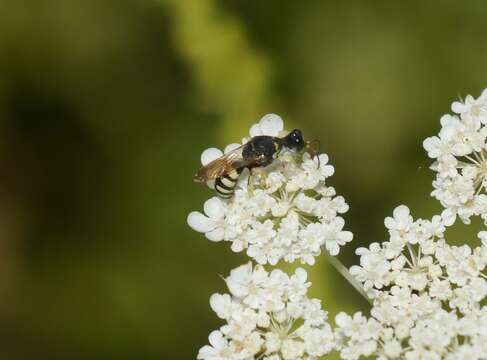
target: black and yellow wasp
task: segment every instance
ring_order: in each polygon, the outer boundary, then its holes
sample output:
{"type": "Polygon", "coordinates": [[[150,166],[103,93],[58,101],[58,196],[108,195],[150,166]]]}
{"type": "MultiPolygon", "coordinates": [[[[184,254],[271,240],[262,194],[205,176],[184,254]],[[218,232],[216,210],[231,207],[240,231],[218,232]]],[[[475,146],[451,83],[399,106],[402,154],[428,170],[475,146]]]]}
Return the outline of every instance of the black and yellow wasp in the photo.
{"type": "Polygon", "coordinates": [[[283,138],[263,135],[252,137],[248,142],[237,148],[225,154],[204,166],[194,175],[194,180],[198,182],[205,182],[214,180],[214,187],[219,196],[224,199],[228,199],[233,196],[234,190],[240,175],[245,168],[251,170],[255,168],[268,166],[277,158],[281,151],[285,148],[298,152],[303,150],[309,143],[304,141],[302,133],[299,129],[295,129],[283,138]]]}

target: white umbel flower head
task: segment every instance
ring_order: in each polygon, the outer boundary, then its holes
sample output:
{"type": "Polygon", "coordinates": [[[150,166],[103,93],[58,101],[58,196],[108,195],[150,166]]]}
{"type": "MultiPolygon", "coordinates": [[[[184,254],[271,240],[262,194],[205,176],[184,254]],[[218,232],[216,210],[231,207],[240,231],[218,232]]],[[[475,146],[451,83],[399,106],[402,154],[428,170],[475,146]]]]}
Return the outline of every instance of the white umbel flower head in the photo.
{"type": "Polygon", "coordinates": [[[275,359],[280,360],[316,359],[327,354],[335,348],[335,340],[333,331],[327,321],[327,313],[321,309],[320,300],[306,298],[308,286],[306,271],[299,267],[291,277],[280,270],[266,271],[259,265],[253,267],[250,262],[233,270],[226,281],[230,294],[213,294],[210,300],[210,304],[216,315],[227,322],[220,329],[211,333],[209,339],[210,344],[201,348],[198,355],[199,360],[275,359]]]}
{"type": "Polygon", "coordinates": [[[425,139],[423,145],[429,157],[436,160],[431,167],[436,173],[436,178],[433,184],[434,189],[431,195],[439,200],[446,210],[446,214],[452,219],[458,216],[464,223],[469,223],[472,216],[481,216],[487,224],[487,197],[485,189],[487,182],[487,126],[487,90],[484,90],[478,99],[468,95],[463,102],[454,102],[451,109],[456,115],[445,115],[440,119],[441,129],[438,135],[425,139]]]}
{"type": "Polygon", "coordinates": [[[389,240],[381,244],[373,243],[367,248],[360,248],[356,251],[360,258],[360,266],[353,266],[350,271],[374,300],[370,319],[357,312],[353,317],[342,313],[335,318],[338,327],[336,331],[342,359],[354,360],[364,356],[371,356],[381,359],[487,359],[487,321],[487,308],[481,306],[487,295],[487,275],[485,271],[487,261],[486,232],[479,232],[482,245],[473,249],[468,246],[449,246],[444,238],[445,226],[449,220],[438,215],[429,220],[414,220],[406,206],[402,205],[394,210],[392,217],[386,218],[385,224],[389,232],[389,240]]]}
{"type": "MultiPolygon", "coordinates": [[[[259,169],[249,182],[248,174],[242,174],[237,185],[234,196],[228,200],[222,200],[217,197],[210,199],[204,204],[204,213],[194,211],[188,215],[188,224],[195,230],[204,234],[211,241],[229,241],[233,251],[238,252],[245,250],[250,257],[262,265],[268,263],[274,265],[279,261],[293,262],[297,260],[307,264],[313,264],[324,246],[331,255],[337,255],[341,246],[352,240],[352,233],[344,229],[344,220],[339,216],[349,209],[343,197],[336,195],[335,189],[327,184],[328,178],[334,174],[334,167],[328,163],[328,156],[323,154],[313,158],[307,153],[299,153],[283,150],[279,156],[270,166],[259,169]]],[[[261,135],[282,136],[286,134],[282,119],[274,114],[268,114],[250,129],[250,137],[261,135]]],[[[203,166],[219,157],[225,152],[231,151],[241,144],[231,144],[223,151],[213,148],[205,150],[201,157],[203,166]]]]}
{"type": "MultiPolygon", "coordinates": [[[[336,328],[332,330],[319,300],[307,298],[308,281],[306,271],[299,267],[291,277],[280,270],[268,272],[260,264],[299,260],[310,265],[324,246],[331,255],[336,255],[342,246],[353,238],[350,232],[344,231],[344,221],[339,215],[347,211],[348,206],[327,183],[334,170],[324,153],[317,158],[288,151],[281,154],[260,176],[241,179],[234,197],[226,202],[214,197],[204,204],[204,213],[192,212],[187,221],[193,229],[203,233],[212,241],[229,241],[234,251],[246,251],[259,265],[247,264],[232,270],[226,282],[230,293],[213,295],[210,300],[211,307],[226,324],[209,335],[209,344],[200,349],[198,360],[316,360],[336,349],[344,360],[357,360],[362,358],[414,360],[426,359],[430,360],[487,359],[487,231],[479,231],[477,247],[449,245],[445,238],[446,228],[454,224],[456,217],[469,224],[472,216],[481,216],[487,225],[487,89],[476,99],[471,96],[452,104],[453,115],[443,115],[439,135],[424,140],[424,148],[435,161],[431,168],[436,172],[433,195],[444,207],[443,212],[427,220],[414,218],[406,205],[399,205],[384,222],[389,238],[383,243],[375,242],[356,251],[361,263],[341,272],[373,304],[369,315],[339,313],[335,318],[336,328]]],[[[250,136],[266,135],[281,136],[286,135],[282,121],[277,115],[269,114],[251,128],[250,136]]],[[[225,153],[217,149],[208,149],[202,155],[203,165],[225,153]]],[[[224,151],[230,151],[241,144],[231,144],[224,151]]]]}

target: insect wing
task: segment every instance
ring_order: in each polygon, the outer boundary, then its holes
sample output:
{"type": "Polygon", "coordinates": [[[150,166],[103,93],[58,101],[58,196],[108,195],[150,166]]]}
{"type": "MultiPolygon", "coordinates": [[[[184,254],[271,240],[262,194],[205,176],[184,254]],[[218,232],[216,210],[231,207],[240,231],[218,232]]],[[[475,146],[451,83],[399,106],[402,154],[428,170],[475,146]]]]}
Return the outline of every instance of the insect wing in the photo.
{"type": "Polygon", "coordinates": [[[242,155],[243,145],[225,154],[209,163],[205,166],[200,169],[194,176],[194,180],[198,182],[204,182],[216,179],[228,173],[233,170],[246,165],[242,155]]]}

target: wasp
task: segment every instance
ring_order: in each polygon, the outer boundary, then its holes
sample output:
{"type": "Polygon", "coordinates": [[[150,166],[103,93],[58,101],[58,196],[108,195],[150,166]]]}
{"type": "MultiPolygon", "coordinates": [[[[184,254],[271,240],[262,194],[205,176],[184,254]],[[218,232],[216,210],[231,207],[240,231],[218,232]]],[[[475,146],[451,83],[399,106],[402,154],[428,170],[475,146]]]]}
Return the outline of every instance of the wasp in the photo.
{"type": "Polygon", "coordinates": [[[263,168],[273,163],[284,148],[297,152],[301,152],[306,146],[317,141],[305,142],[301,130],[295,129],[283,137],[276,137],[263,135],[252,137],[248,142],[216,159],[200,169],[194,176],[195,182],[206,182],[214,180],[214,188],[221,199],[230,199],[234,195],[234,190],[240,176],[244,169],[248,169],[251,171],[256,168],[263,168]]]}

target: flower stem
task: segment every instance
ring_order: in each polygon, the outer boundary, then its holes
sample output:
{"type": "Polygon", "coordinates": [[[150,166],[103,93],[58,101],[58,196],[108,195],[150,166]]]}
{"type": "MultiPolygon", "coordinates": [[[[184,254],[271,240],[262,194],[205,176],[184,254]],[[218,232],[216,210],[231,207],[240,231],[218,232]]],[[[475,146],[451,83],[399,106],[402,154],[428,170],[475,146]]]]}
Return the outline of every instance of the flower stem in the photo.
{"type": "Polygon", "coordinates": [[[329,261],[340,274],[369,302],[369,304],[373,305],[373,301],[366,293],[360,283],[358,283],[354,277],[350,273],[346,267],[335,257],[329,254],[329,252],[325,249],[323,249],[326,256],[329,261]]]}

